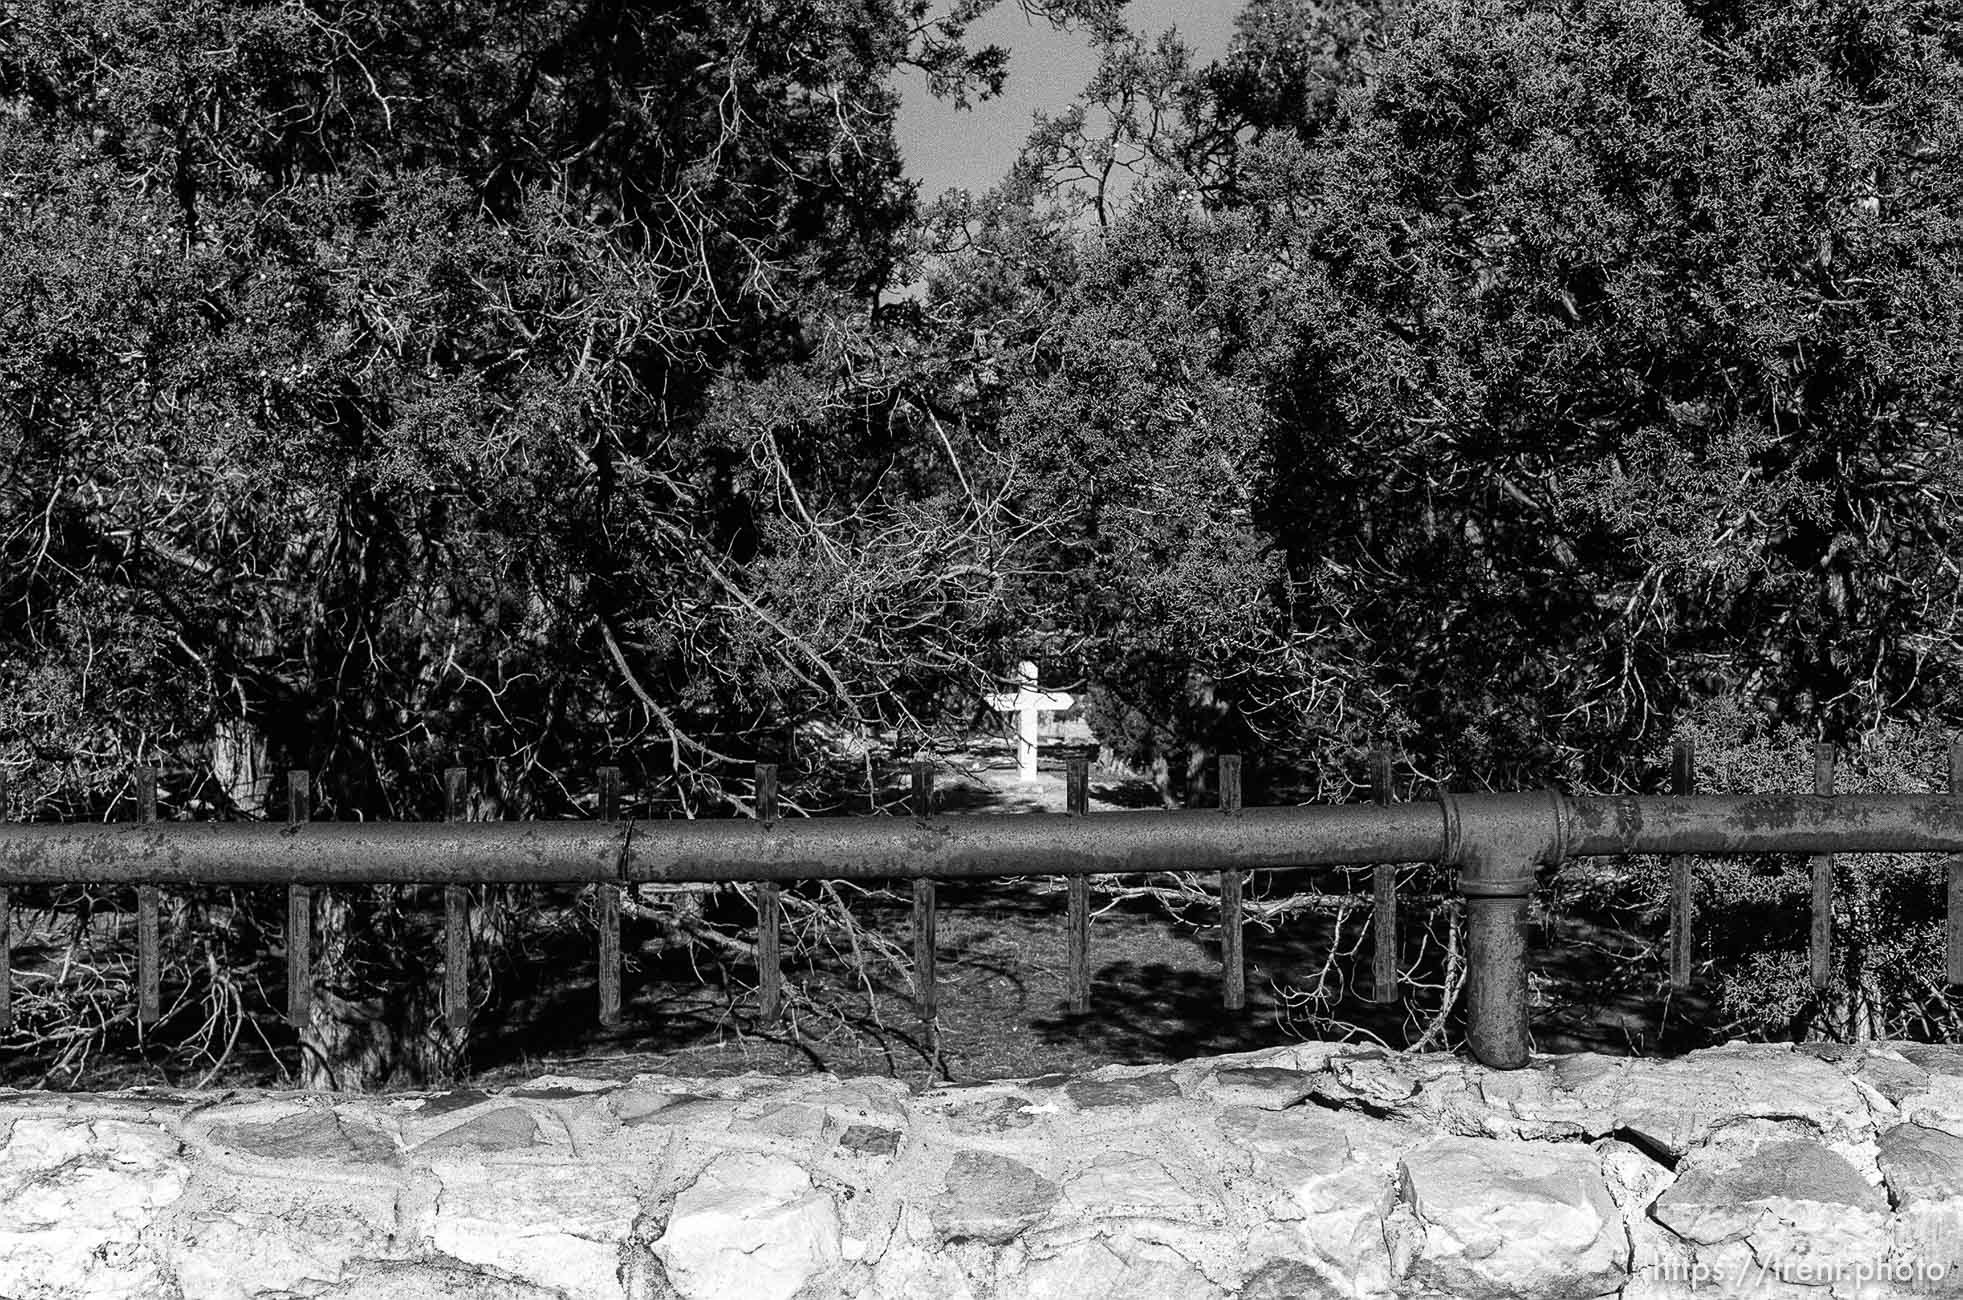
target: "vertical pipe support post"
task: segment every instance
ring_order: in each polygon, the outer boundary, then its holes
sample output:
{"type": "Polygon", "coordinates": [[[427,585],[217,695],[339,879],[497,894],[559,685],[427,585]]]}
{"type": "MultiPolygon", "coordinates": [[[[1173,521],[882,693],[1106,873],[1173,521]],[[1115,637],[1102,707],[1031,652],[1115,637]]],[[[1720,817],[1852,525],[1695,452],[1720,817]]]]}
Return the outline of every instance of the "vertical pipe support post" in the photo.
{"type": "MultiPolygon", "coordinates": [[[[12,1000],[12,969],[11,898],[8,886],[0,885],[0,1035],[10,1033],[13,1027],[12,1000]]],[[[5,822],[8,810],[7,788],[0,783],[0,824],[5,822]]]]}
{"type": "MultiPolygon", "coordinates": [[[[912,919],[916,1014],[926,1026],[931,1041],[937,1016],[936,929],[936,881],[917,877],[913,882],[913,906],[912,919]]],[[[933,770],[930,762],[914,761],[911,770],[913,815],[923,825],[930,824],[933,813],[933,770]]]]}
{"type": "MultiPolygon", "coordinates": [[[[1949,855],[1947,862],[1947,933],[1946,952],[1947,980],[1950,985],[1963,985],[1963,853],[1949,855]]],[[[1948,791],[1954,797],[1963,797],[1963,737],[1951,739],[1948,749],[1948,791]]]]}
{"type": "Polygon", "coordinates": [[[10,889],[0,885],[0,1035],[9,1034],[13,1028],[12,999],[12,972],[11,967],[12,949],[10,889]]]}
{"type": "MultiPolygon", "coordinates": [[[[611,881],[601,881],[596,887],[598,942],[598,978],[599,1022],[604,1029],[617,1028],[621,1023],[620,886],[611,881]]],[[[609,825],[618,825],[620,817],[621,768],[607,764],[596,769],[599,820],[609,825]]]]}
{"type": "MultiPolygon", "coordinates": [[[[1220,913],[1223,980],[1223,1008],[1228,1011],[1242,1011],[1246,1006],[1244,941],[1243,871],[1238,868],[1228,868],[1220,872],[1220,913]]],[[[1243,801],[1241,756],[1224,754],[1217,759],[1220,806],[1223,813],[1231,817],[1240,815],[1243,801]]]]}
{"type": "MultiPolygon", "coordinates": [[[[759,987],[759,1022],[765,1026],[776,1026],[782,1016],[781,921],[781,885],[773,882],[757,884],[758,935],[756,940],[759,987]]],[[[779,767],[775,764],[760,763],[755,765],[756,819],[761,830],[768,832],[778,820],[779,767]]]]}
{"type": "MultiPolygon", "coordinates": [[[[445,912],[445,962],[442,1012],[455,1047],[460,1054],[468,1038],[469,1006],[468,982],[469,942],[467,925],[469,896],[466,886],[448,884],[444,890],[445,912]]],[[[444,774],[445,821],[454,822],[465,819],[469,769],[461,766],[447,768],[444,774]]]]}
{"type": "MultiPolygon", "coordinates": [[[[1669,859],[1671,899],[1670,983],[1674,990],[1689,989],[1693,962],[1692,931],[1694,916],[1692,859],[1687,854],[1674,854],[1669,859]]],[[[1693,741],[1681,738],[1673,745],[1671,790],[1673,795],[1683,797],[1695,794],[1695,755],[1693,741]]]]}
{"type": "MultiPolygon", "coordinates": [[[[1067,882],[1067,925],[1068,947],[1067,987],[1069,1009],[1072,1014],[1085,1014],[1089,1011],[1090,991],[1090,974],[1088,953],[1089,921],[1089,881],[1086,875],[1073,875],[1067,882]]],[[[1088,757],[1077,756],[1070,759],[1067,767],[1066,810],[1071,817],[1083,817],[1088,815],[1088,757]]]]}
{"type": "Polygon", "coordinates": [[[1528,908],[1539,865],[1558,865],[1566,856],[1568,812],[1560,792],[1546,789],[1540,810],[1518,795],[1452,794],[1440,789],[1439,796],[1444,822],[1445,861],[1458,869],[1458,887],[1467,907],[1468,1039],[1472,1054],[1487,1067],[1517,1070],[1529,1060],[1529,1002],[1526,931],[1528,908]]]}
{"type": "MultiPolygon", "coordinates": [[[[1831,980],[1832,903],[1834,880],[1834,857],[1830,853],[1811,857],[1812,891],[1812,911],[1810,935],[1810,969],[1811,987],[1817,991],[1825,991],[1831,980]]],[[[1835,793],[1835,748],[1830,742],[1819,742],[1814,747],[1815,794],[1830,797],[1835,793]]]]}
{"type": "MultiPolygon", "coordinates": [[[[1373,920],[1372,1000],[1379,1004],[1391,1004],[1401,1000],[1398,966],[1397,864],[1385,862],[1373,864],[1373,920]]],[[[1393,798],[1391,753],[1379,747],[1371,752],[1369,777],[1372,801],[1379,807],[1389,807],[1393,798]]]]}
{"type": "MultiPolygon", "coordinates": [[[[312,999],[311,949],[312,907],[310,885],[292,883],[287,890],[287,1019],[292,1028],[303,1029],[309,1024],[312,999]]],[[[311,819],[310,774],[305,770],[296,769],[287,771],[287,825],[296,828],[311,819]]]]}
{"type": "MultiPolygon", "coordinates": [[[[138,919],[139,1030],[160,1019],[159,963],[159,891],[157,885],[145,883],[137,887],[138,919]]],[[[157,767],[146,761],[138,765],[135,774],[139,821],[146,825],[155,824],[157,814],[157,767]]]]}

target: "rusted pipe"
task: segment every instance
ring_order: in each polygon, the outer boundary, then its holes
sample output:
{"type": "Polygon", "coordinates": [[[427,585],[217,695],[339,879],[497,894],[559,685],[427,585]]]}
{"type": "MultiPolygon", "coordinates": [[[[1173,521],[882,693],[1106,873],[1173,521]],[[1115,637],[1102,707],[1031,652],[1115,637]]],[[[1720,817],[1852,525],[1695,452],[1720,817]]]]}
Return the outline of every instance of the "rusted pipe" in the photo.
{"type": "Polygon", "coordinates": [[[149,824],[17,824],[0,826],[0,880],[12,883],[309,884],[378,883],[425,884],[618,881],[627,832],[626,823],[562,822],[315,822],[284,826],[268,823],[176,822],[149,824]]]}
{"type": "Polygon", "coordinates": [[[895,818],[828,819],[762,824],[746,821],[447,823],[205,823],[0,825],[0,887],[40,884],[288,884],[520,882],[680,882],[993,878],[1006,876],[1236,870],[1436,860],[1456,866],[1467,907],[1469,1037],[1473,1053],[1487,1065],[1513,1069],[1527,1061],[1526,909],[1538,868],[1570,857],[1644,853],[1963,852],[1963,798],[1947,795],[1569,797],[1545,793],[1443,795],[1438,803],[1246,809],[1232,819],[1201,811],[1115,813],[1088,818],[1043,814],[938,818],[930,824],[895,818]]]}
{"type": "Polygon", "coordinates": [[[1963,852],[1963,798],[1945,794],[1850,794],[1846,795],[1736,795],[1567,798],[1569,856],[1609,856],[1627,853],[1768,853],[1963,852]]]}
{"type": "MultiPolygon", "coordinates": [[[[1208,810],[1115,812],[1088,819],[1043,813],[941,817],[929,828],[903,818],[842,818],[780,822],[767,828],[746,820],[691,821],[585,822],[314,822],[293,826],[259,823],[0,824],[0,885],[73,883],[252,883],[701,881],[988,877],[1357,865],[1382,861],[1460,861],[1437,806],[1414,802],[1385,808],[1361,805],[1254,808],[1228,820],[1208,810]]],[[[1455,796],[1460,811],[1478,808],[1480,834],[1530,834],[1527,827],[1562,817],[1567,857],[1649,853],[1756,853],[1963,852],[1963,797],[1932,795],[1570,797],[1536,793],[1455,796]]]]}
{"type": "Polygon", "coordinates": [[[1529,1055],[1526,926],[1528,904],[1540,865],[1558,865],[1566,854],[1567,816],[1563,797],[1551,790],[1532,795],[1454,794],[1438,793],[1444,822],[1443,862],[1459,869],[1459,888],[1466,901],[1468,1044],[1479,1061],[1494,1068],[1513,1069],[1526,1065],[1529,1055]]]}
{"type": "Polygon", "coordinates": [[[939,817],[928,826],[903,818],[840,818],[776,822],[657,820],[609,825],[591,822],[379,823],[314,822],[289,828],[261,823],[57,824],[0,825],[0,885],[71,883],[261,883],[644,882],[957,879],[1331,865],[1434,858],[1440,846],[1440,813],[1424,803],[1383,810],[1361,805],[1251,809],[1230,820],[1212,812],[1118,812],[1090,818],[1034,814],[939,817]]]}

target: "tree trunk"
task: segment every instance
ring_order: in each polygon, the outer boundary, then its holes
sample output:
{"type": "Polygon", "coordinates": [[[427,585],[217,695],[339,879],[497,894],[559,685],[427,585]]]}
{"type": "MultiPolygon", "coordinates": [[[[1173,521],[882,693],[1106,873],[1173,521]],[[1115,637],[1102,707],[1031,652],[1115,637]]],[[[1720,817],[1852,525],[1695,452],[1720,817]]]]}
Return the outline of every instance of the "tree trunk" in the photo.
{"type": "MultiPolygon", "coordinates": [[[[468,1033],[457,1033],[442,1017],[443,914],[439,893],[412,886],[384,885],[317,891],[315,987],[310,1023],[302,1032],[302,1077],[305,1087],[341,1091],[371,1091],[386,1087],[423,1087],[460,1082],[469,1075],[468,1033]]],[[[512,945],[517,886],[472,887],[465,920],[471,955],[470,1001],[474,1007],[512,945]]],[[[476,773],[462,814],[465,820],[495,820],[523,805],[506,793],[514,787],[507,776],[490,767],[476,773]]]]}
{"type": "Polygon", "coordinates": [[[303,1086],[315,1089],[367,1092],[387,1087],[420,1087],[452,1082],[462,1073],[462,1048],[447,1031],[440,1014],[441,926],[430,928],[417,904],[416,887],[380,886],[318,890],[315,923],[318,947],[310,1024],[301,1033],[303,1086]]]}
{"type": "Polygon", "coordinates": [[[271,778],[271,770],[267,743],[259,729],[248,720],[226,718],[216,723],[209,749],[209,761],[215,783],[235,813],[246,818],[264,815],[271,778]]]}

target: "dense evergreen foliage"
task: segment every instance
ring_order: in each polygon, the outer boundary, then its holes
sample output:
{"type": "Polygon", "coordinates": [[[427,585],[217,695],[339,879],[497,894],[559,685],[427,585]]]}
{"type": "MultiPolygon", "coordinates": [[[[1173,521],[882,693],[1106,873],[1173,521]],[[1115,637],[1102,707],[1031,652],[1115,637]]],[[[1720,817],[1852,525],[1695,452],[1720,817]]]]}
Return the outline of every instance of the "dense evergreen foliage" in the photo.
{"type": "MultiPolygon", "coordinates": [[[[1340,793],[1370,740],[1400,744],[1410,774],[1471,784],[1632,787],[1693,709],[1849,743],[1958,721],[1958,367],[1963,351],[1963,26],[1935,0],[1252,0],[1221,62],[1127,32],[1115,2],[1024,3],[1095,38],[1104,61],[1082,100],[1047,117],[1000,188],[917,203],[894,142],[892,76],[909,65],[956,98],[999,89],[1003,56],[963,41],[987,0],[635,4],[27,3],[0,7],[0,748],[10,816],[102,816],[131,761],[165,761],[175,811],[264,816],[273,769],[307,767],[334,817],[431,815],[441,766],[468,761],[503,815],[559,815],[590,799],[590,764],[622,761],[654,811],[725,816],[745,798],[747,766],[800,724],[872,734],[957,727],[1020,657],[1085,678],[1115,741],[1135,759],[1244,747],[1268,785],[1340,793]]],[[[801,796],[815,808],[839,796],[809,768],[801,796]]]]}
{"type": "MultiPolygon", "coordinates": [[[[1113,455],[1143,483],[1171,485],[1145,525],[1104,532],[1182,541],[1091,582],[1115,605],[1176,585],[1170,605],[1196,621],[1214,598],[1246,616],[1256,584],[1273,610],[1265,646],[1195,623],[1176,652],[1272,680],[1250,699],[1301,706],[1280,732],[1348,741],[1394,732],[1425,765],[1479,782],[1621,781],[1637,748],[1695,700],[1733,693],[1808,730],[1847,741],[1894,717],[1954,717],[1959,682],[1955,614],[1959,289],[1959,30],[1938,6],[1806,4],[1687,13],[1675,3],[1421,4],[1389,27],[1388,46],[1357,38],[1349,11],[1255,5],[1225,66],[1191,70],[1172,51],[1114,48],[1090,108],[1061,118],[1032,144],[1025,207],[1045,202],[1038,180],[1089,154],[1134,165],[1132,197],[1049,278],[1024,284],[1012,315],[994,303],[966,309],[1042,342],[1019,354],[1022,435],[1095,467],[1113,455]],[[1248,80],[1281,68],[1296,118],[1247,96],[1248,80]],[[1343,96],[1299,89],[1362,81],[1343,96]]],[[[985,215],[1000,247],[965,252],[950,280],[979,260],[1026,258],[1027,220],[985,215]]],[[[1117,643],[1153,652],[1182,622],[1149,603],[1117,643]]],[[[1100,536],[1123,487],[1102,482],[1066,507],[1100,536]]]]}

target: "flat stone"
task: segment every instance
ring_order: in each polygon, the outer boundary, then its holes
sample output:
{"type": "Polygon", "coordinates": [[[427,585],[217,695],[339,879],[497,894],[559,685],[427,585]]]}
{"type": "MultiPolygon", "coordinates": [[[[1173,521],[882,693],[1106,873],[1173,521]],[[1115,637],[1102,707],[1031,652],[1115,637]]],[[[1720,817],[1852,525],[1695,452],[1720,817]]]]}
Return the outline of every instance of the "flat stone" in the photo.
{"type": "Polygon", "coordinates": [[[1612,1197],[1625,1210],[1634,1209],[1639,1215],[1673,1179],[1672,1171],[1640,1148],[1617,1139],[1604,1139],[1595,1144],[1612,1197]]]}
{"type": "Polygon", "coordinates": [[[1060,1187],[1017,1160],[989,1153],[960,1150],[953,1158],[941,1196],[929,1206],[929,1219],[942,1237],[950,1241],[976,1240],[1004,1246],[1044,1217],[1061,1196],[1060,1187]]]}
{"type": "Polygon", "coordinates": [[[1356,1121],[1339,1113],[1307,1108],[1276,1113],[1253,1107],[1229,1107],[1222,1111],[1219,1123],[1224,1134],[1259,1157],[1265,1177],[1288,1186],[1298,1181],[1326,1177],[1344,1168],[1353,1152],[1348,1127],[1356,1121]]]}
{"type": "Polygon", "coordinates": [[[1897,1208],[1915,1202],[1937,1201],[1963,1196],[1963,1139],[1949,1133],[1904,1123],[1885,1130],[1878,1139],[1878,1161],[1886,1185],[1897,1208]]]}
{"type": "Polygon", "coordinates": [[[1155,1102],[1178,1099],[1183,1095],[1170,1070],[1116,1079],[1101,1080],[1089,1079],[1071,1081],[1065,1085],[1065,1091],[1074,1105],[1081,1109],[1122,1106],[1137,1107],[1155,1102]]]}
{"type": "Polygon", "coordinates": [[[777,1103],[735,1114],[735,1127],[740,1131],[806,1141],[815,1140],[823,1134],[829,1118],[825,1109],[819,1106],[800,1103],[777,1103]]]}
{"type": "Polygon", "coordinates": [[[664,1232],[653,1248],[666,1269],[670,1283],[683,1300],[791,1300],[809,1281],[838,1262],[841,1256],[841,1226],[831,1197],[813,1186],[808,1174],[791,1160],[771,1155],[732,1153],[717,1157],[675,1201],[664,1232]]]}
{"type": "Polygon", "coordinates": [[[422,1104],[418,1112],[425,1115],[441,1115],[478,1105],[491,1099],[491,1094],[481,1089],[465,1088],[430,1094],[421,1098],[422,1104]]]}
{"type": "Polygon", "coordinates": [[[178,1141],[152,1126],[108,1120],[69,1122],[52,1116],[15,1121],[0,1169],[0,1295],[24,1300],[90,1298],[141,1300],[169,1292],[165,1262],[145,1236],[150,1224],[184,1195],[190,1178],[189,1163],[178,1157],[178,1141]]]}
{"type": "Polygon", "coordinates": [[[1351,1057],[1335,1057],[1311,1079],[1310,1095],[1320,1101],[1335,1105],[1351,1105],[1370,1112],[1402,1113],[1406,1103],[1417,1102],[1424,1095],[1428,1073],[1419,1062],[1406,1058],[1387,1058],[1378,1053],[1351,1057]]]}
{"type": "Polygon", "coordinates": [[[1857,1142],[1871,1138],[1872,1122],[1867,1106],[1846,1072],[1809,1054],[1739,1044],[1690,1053],[1678,1059],[1606,1058],[1557,1068],[1546,1075],[1557,1086],[1550,1094],[1524,1096],[1509,1108],[1519,1118],[1570,1123],[1588,1137],[1604,1137],[1622,1129],[1648,1146],[1680,1157],[1739,1119],[1800,1120],[1829,1138],[1857,1142]]]}
{"type": "Polygon", "coordinates": [[[539,1144],[541,1138],[535,1119],[522,1107],[505,1106],[477,1116],[422,1142],[416,1149],[419,1153],[466,1148],[487,1151],[500,1151],[526,1148],[539,1144]]]}
{"type": "MultiPolygon", "coordinates": [[[[1631,1284],[1622,1294],[1624,1300],[1680,1300],[1669,1279],[1687,1279],[1697,1256],[1692,1247],[1649,1216],[1649,1206],[1675,1176],[1672,1170],[1638,1147],[1616,1139],[1604,1139],[1595,1143],[1607,1184],[1628,1231],[1631,1251],[1631,1284]],[[1655,1285],[1659,1276],[1665,1280],[1662,1286],[1655,1285]]],[[[1714,1285],[1710,1290],[1713,1298],[1719,1294],[1714,1285]]]]}
{"type": "Polygon", "coordinates": [[[1733,1167],[1721,1170],[1694,1168],[1682,1173],[1658,1200],[1659,1218],[1665,1205],[1737,1203],[1784,1199],[1833,1203],[1861,1209],[1886,1209],[1881,1192],[1866,1181],[1845,1159],[1818,1142],[1798,1139],[1762,1145],[1733,1167]]]}
{"type": "Polygon", "coordinates": [[[898,1131],[869,1125],[853,1125],[845,1130],[838,1143],[840,1149],[856,1154],[875,1156],[892,1156],[898,1151],[901,1135],[898,1131]]]}
{"type": "Polygon", "coordinates": [[[976,1293],[974,1280],[969,1278],[952,1252],[930,1244],[923,1245],[896,1235],[884,1249],[872,1270],[869,1285],[857,1290],[841,1288],[842,1294],[856,1300],[984,1300],[976,1293]]]}
{"type": "Polygon", "coordinates": [[[445,1167],[430,1229],[432,1246],[443,1255],[577,1297],[618,1295],[622,1249],[642,1207],[647,1176],[620,1167],[569,1161],[562,1163],[489,1164],[474,1162],[445,1167]]]}
{"type": "Polygon", "coordinates": [[[1893,1047],[1911,1063],[1928,1073],[1963,1076],[1963,1048],[1943,1044],[1899,1043],[1893,1047]]]}
{"type": "Polygon", "coordinates": [[[713,1118],[728,1119],[732,1112],[728,1103],[721,1099],[686,1093],[636,1092],[614,1094],[606,1103],[623,1126],[635,1126],[651,1123],[667,1124],[700,1122],[713,1118]]]}
{"type": "Polygon", "coordinates": [[[564,1293],[519,1280],[503,1278],[475,1269],[447,1263],[407,1262],[373,1264],[319,1292],[307,1292],[317,1300],[563,1300],[564,1293]]]}
{"type": "Polygon", "coordinates": [[[1197,1091],[1220,1104],[1247,1105],[1269,1110],[1283,1110],[1295,1105],[1312,1095],[1320,1072],[1280,1067],[1255,1066],[1221,1068],[1201,1077],[1197,1091]]]}
{"type": "Polygon", "coordinates": [[[1237,1294],[1239,1300],[1348,1300],[1346,1293],[1338,1289],[1319,1272],[1307,1263],[1296,1259],[1278,1257],[1270,1259],[1246,1276],[1237,1294]]]}
{"type": "Polygon", "coordinates": [[[953,1107],[948,1113],[946,1122],[954,1132],[969,1135],[989,1134],[1026,1129],[1036,1122],[1028,1100],[1020,1096],[1005,1096],[953,1107]]]}
{"type": "Polygon", "coordinates": [[[1910,1097],[1929,1091],[1929,1072],[1909,1062],[1876,1055],[1869,1055],[1863,1059],[1855,1072],[1855,1077],[1875,1090],[1891,1103],[1898,1104],[1910,1097]]]}
{"type": "Polygon", "coordinates": [[[1280,1111],[1230,1106],[1221,1112],[1219,1132],[1250,1159],[1252,1180],[1234,1179],[1239,1199],[1251,1199],[1273,1224],[1288,1224],[1288,1236],[1250,1254],[1250,1259],[1304,1253],[1323,1269],[1323,1277],[1344,1279],[1357,1295],[1387,1294],[1391,1278],[1384,1220],[1395,1194],[1388,1177],[1401,1150],[1417,1145],[1422,1138],[1401,1126],[1349,1113],[1306,1107],[1280,1111]]]}
{"type": "Polygon", "coordinates": [[[1188,1259],[1157,1243],[1126,1243],[1121,1250],[1095,1238],[1073,1243],[1032,1260],[1014,1282],[1000,1292],[1024,1300],[1088,1300],[1093,1297],[1127,1300],[1215,1300],[1223,1294],[1188,1259]]]}
{"type": "Polygon", "coordinates": [[[1258,1066],[1254,1067],[1228,1067],[1213,1072],[1211,1077],[1226,1085],[1268,1089],[1302,1087],[1306,1097],[1308,1084],[1319,1072],[1279,1067],[1258,1066]]]}
{"type": "Polygon", "coordinates": [[[1073,1215],[1085,1219],[1130,1218],[1136,1217],[1164,1219],[1189,1224],[1215,1223],[1224,1218],[1224,1208],[1212,1197],[1196,1189],[1201,1185],[1191,1170],[1177,1167],[1170,1157],[1115,1150],[1102,1153],[1064,1185],[1063,1201],[1073,1215]]]}
{"type": "Polygon", "coordinates": [[[1532,1062],[1530,1068],[1548,1073],[1559,1088],[1568,1092],[1580,1092],[1600,1084],[1618,1080],[1626,1067],[1626,1058],[1608,1057],[1592,1053],[1572,1053],[1532,1062]]]}
{"type": "Polygon", "coordinates": [[[254,1179],[232,1188],[207,1177],[164,1223],[152,1239],[183,1295],[208,1300],[251,1300],[303,1290],[311,1282],[340,1278],[354,1262],[390,1256],[397,1224],[397,1186],[380,1179],[357,1185],[313,1182],[298,1168],[285,1177],[254,1179]]]}
{"type": "Polygon", "coordinates": [[[1858,1261],[1883,1249],[1882,1233],[1889,1199],[1842,1156],[1811,1139],[1776,1139],[1754,1147],[1704,1153],[1683,1168],[1651,1209],[1651,1216],[1688,1242],[1705,1247],[1746,1240],[1756,1256],[1774,1262],[1831,1259],[1858,1261]]]}
{"type": "Polygon", "coordinates": [[[594,1087],[579,1087],[555,1084],[556,1085],[522,1087],[511,1091],[508,1095],[514,1098],[544,1100],[569,1100],[604,1095],[616,1089],[618,1085],[605,1085],[594,1087]]]}
{"type": "Polygon", "coordinates": [[[0,1095],[0,1102],[13,1112],[49,1112],[78,1119],[90,1119],[117,1111],[116,1118],[133,1119],[149,1116],[164,1118],[189,1107],[208,1105],[212,1099],[148,1088],[135,1088],[126,1092],[79,1094],[12,1090],[0,1095]]]}
{"type": "Polygon", "coordinates": [[[860,1077],[840,1081],[830,1086],[818,1086],[801,1098],[806,1103],[822,1107],[835,1115],[869,1119],[904,1115],[912,1092],[903,1081],[874,1077],[860,1077]]]}
{"type": "Polygon", "coordinates": [[[1583,1300],[1617,1291],[1627,1280],[1629,1243],[1594,1151],[1578,1144],[1524,1144],[1493,1139],[1446,1137],[1408,1151],[1400,1162],[1401,1196],[1424,1229],[1408,1267],[1411,1280],[1462,1300],[1523,1296],[1554,1300],[1583,1300]]]}
{"type": "Polygon", "coordinates": [[[0,1167],[0,1231],[59,1227],[100,1221],[105,1225],[135,1220],[141,1209],[173,1203],[185,1188],[190,1164],[176,1138],[149,1125],[106,1120],[76,1122],[35,1118],[14,1122],[0,1167]]]}
{"type": "Polygon", "coordinates": [[[1895,1255],[1924,1270],[1923,1286],[1901,1288],[1910,1294],[1963,1295],[1963,1201],[1951,1200],[1914,1200],[1902,1206],[1887,1221],[1887,1239],[1895,1255]]]}
{"type": "Polygon", "coordinates": [[[371,1126],[346,1123],[330,1109],[298,1113],[270,1123],[215,1126],[211,1134],[216,1141],[241,1153],[265,1159],[314,1160],[362,1164],[394,1164],[400,1159],[397,1145],[390,1136],[371,1126]]]}
{"type": "Polygon", "coordinates": [[[1894,1103],[1896,1114],[1882,1119],[1882,1123],[1910,1123],[1926,1128],[1944,1131],[1963,1137],[1963,1075],[1951,1075],[1929,1072],[1929,1090],[1908,1095],[1894,1103]]]}

